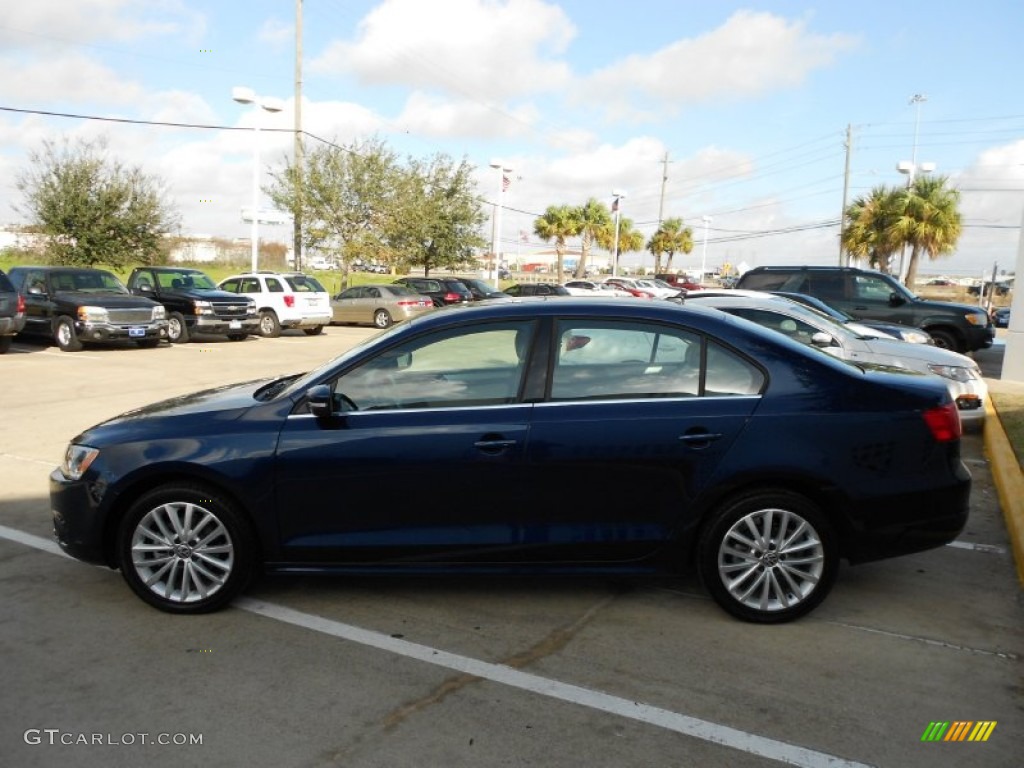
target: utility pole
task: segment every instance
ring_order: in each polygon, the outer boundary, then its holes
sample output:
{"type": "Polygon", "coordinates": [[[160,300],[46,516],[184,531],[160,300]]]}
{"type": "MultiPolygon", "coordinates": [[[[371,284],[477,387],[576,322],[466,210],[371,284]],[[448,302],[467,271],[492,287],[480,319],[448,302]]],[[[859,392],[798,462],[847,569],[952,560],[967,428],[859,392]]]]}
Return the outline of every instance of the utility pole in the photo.
{"type": "Polygon", "coordinates": [[[847,205],[849,186],[852,145],[852,126],[848,124],[846,132],[846,136],[844,144],[845,150],[845,160],[844,181],[840,222],[839,249],[839,266],[848,266],[848,263],[844,264],[845,259],[844,254],[843,240],[845,232],[845,213],[847,205]]]}
{"type": "Polygon", "coordinates": [[[658,228],[660,229],[663,219],[663,211],[665,195],[666,184],[668,177],[667,170],[667,166],[669,162],[669,154],[667,150],[662,161],[663,167],[663,171],[658,218],[658,228]]]}
{"type": "Polygon", "coordinates": [[[304,150],[302,136],[302,117],[301,113],[302,95],[302,0],[296,0],[295,92],[294,97],[294,158],[296,202],[293,212],[293,252],[295,269],[300,272],[302,268],[302,221],[304,166],[304,150]]]}

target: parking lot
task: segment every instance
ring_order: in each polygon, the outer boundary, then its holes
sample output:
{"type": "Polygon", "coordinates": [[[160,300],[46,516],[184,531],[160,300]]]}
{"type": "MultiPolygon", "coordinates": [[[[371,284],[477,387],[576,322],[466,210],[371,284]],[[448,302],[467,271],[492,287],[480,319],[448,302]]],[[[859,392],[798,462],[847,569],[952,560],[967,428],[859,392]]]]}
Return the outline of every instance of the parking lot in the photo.
{"type": "MultiPolygon", "coordinates": [[[[578,579],[277,577],[263,579],[229,610],[202,617],[175,617],[155,611],[133,596],[117,573],[65,558],[52,542],[46,479],[72,436],[99,420],[150,402],[210,386],[308,369],[374,332],[370,329],[332,327],[311,338],[298,332],[237,343],[216,339],[160,349],[89,349],[77,354],[20,342],[0,362],[5,402],[0,428],[0,639],[4,670],[0,709],[0,764],[15,766],[75,765],[462,766],[960,766],[1004,768],[1019,765],[1024,719],[1024,605],[979,434],[965,436],[963,455],[974,476],[971,519],[960,540],[940,550],[856,567],[844,566],[830,598],[810,616],[793,624],[758,627],[733,620],[713,604],[692,575],[648,581],[578,579]],[[986,742],[922,742],[928,724],[938,721],[996,722],[986,742]]],[[[396,477],[393,503],[416,503],[396,477]]]]}

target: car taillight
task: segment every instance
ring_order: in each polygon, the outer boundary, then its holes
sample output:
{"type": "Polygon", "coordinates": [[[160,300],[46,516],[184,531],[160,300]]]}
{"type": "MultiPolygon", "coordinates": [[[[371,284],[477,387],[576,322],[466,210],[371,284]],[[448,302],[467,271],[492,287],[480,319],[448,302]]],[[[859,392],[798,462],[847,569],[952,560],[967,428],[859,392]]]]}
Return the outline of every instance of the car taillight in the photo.
{"type": "Polygon", "coordinates": [[[449,303],[452,303],[462,301],[462,297],[460,294],[450,291],[445,294],[444,300],[449,303]]]}
{"type": "Polygon", "coordinates": [[[21,315],[25,313],[25,301],[23,296],[19,294],[17,302],[16,314],[21,315]]]}
{"type": "Polygon", "coordinates": [[[418,300],[401,300],[397,302],[398,306],[407,307],[423,306],[425,302],[418,300]]]}
{"type": "Polygon", "coordinates": [[[934,438],[938,442],[949,442],[959,439],[962,434],[962,426],[956,403],[951,403],[930,409],[923,413],[923,417],[934,438]]]}
{"type": "Polygon", "coordinates": [[[285,294],[283,298],[285,305],[290,308],[294,308],[295,304],[295,296],[290,294],[285,294]]]}

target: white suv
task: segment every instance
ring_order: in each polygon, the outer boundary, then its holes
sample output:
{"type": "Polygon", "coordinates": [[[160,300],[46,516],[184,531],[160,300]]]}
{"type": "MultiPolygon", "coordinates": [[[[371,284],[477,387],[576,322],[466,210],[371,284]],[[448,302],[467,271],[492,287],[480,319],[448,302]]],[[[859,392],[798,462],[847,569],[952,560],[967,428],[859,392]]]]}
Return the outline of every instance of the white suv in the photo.
{"type": "Polygon", "coordinates": [[[329,294],[315,278],[299,273],[260,272],[246,273],[229,277],[219,283],[218,287],[223,290],[248,296],[255,301],[259,314],[259,334],[265,337],[278,337],[283,328],[300,328],[308,335],[317,335],[330,323],[332,315],[329,294]]]}

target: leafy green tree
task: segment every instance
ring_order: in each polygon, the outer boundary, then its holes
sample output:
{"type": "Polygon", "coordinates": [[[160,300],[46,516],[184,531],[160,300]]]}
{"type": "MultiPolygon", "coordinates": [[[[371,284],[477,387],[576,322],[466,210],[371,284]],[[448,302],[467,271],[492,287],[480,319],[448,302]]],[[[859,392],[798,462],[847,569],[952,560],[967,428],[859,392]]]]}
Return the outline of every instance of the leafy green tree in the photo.
{"type": "Polygon", "coordinates": [[[15,183],[25,200],[17,209],[31,218],[33,227],[42,235],[47,256],[55,264],[90,266],[101,263],[114,267],[159,262],[163,257],[161,237],[177,225],[177,216],[165,198],[163,183],[137,166],[128,166],[108,154],[106,139],[70,141],[66,138],[60,142],[44,140],[41,149],[29,153],[30,166],[16,176],[15,183]]]}
{"type": "Polygon", "coordinates": [[[648,243],[646,248],[654,255],[655,263],[655,274],[661,273],[661,254],[667,254],[666,271],[670,269],[673,256],[680,251],[687,254],[691,253],[694,246],[692,228],[684,227],[683,218],[670,218],[663,221],[648,243]]]}
{"type": "Polygon", "coordinates": [[[575,278],[582,278],[586,272],[586,265],[591,248],[595,242],[607,241],[609,228],[613,226],[612,215],[608,207],[594,198],[590,198],[584,205],[575,209],[574,216],[579,224],[577,234],[581,239],[581,251],[580,258],[574,273],[575,278]]]}
{"type": "Polygon", "coordinates": [[[576,209],[566,205],[557,206],[553,205],[548,207],[544,214],[534,220],[534,233],[544,241],[549,242],[554,239],[556,255],[556,267],[558,284],[564,282],[564,255],[567,249],[566,242],[568,238],[576,236],[579,232],[579,221],[576,215],[576,209]]]}
{"type": "Polygon", "coordinates": [[[878,185],[866,196],[857,197],[844,211],[845,221],[841,245],[847,254],[857,259],[866,259],[869,265],[881,269],[887,269],[890,258],[901,249],[904,242],[897,237],[895,226],[905,205],[904,190],[878,185]]]}
{"type": "Polygon", "coordinates": [[[410,159],[397,190],[394,215],[386,218],[384,226],[384,239],[395,259],[405,264],[423,267],[426,275],[435,268],[455,268],[473,261],[473,251],[487,244],[480,234],[485,217],[476,193],[472,167],[464,160],[456,165],[452,159],[441,153],[426,161],[410,159]]]}
{"type": "Polygon", "coordinates": [[[324,144],[305,152],[302,174],[288,158],[283,169],[271,173],[273,180],[267,192],[275,204],[283,210],[298,211],[303,221],[302,238],[304,249],[321,251],[336,257],[342,266],[342,280],[347,285],[352,262],[358,259],[373,258],[388,250],[384,237],[390,218],[396,215],[398,207],[396,200],[398,190],[404,187],[405,178],[394,153],[379,139],[375,138],[347,146],[324,144]]]}
{"type": "Polygon", "coordinates": [[[948,186],[948,176],[934,177],[923,175],[918,177],[902,196],[904,201],[901,214],[894,224],[895,235],[912,248],[904,284],[911,287],[915,285],[920,254],[927,254],[931,261],[954,250],[962,232],[962,217],[959,210],[960,191],[948,186]]]}

